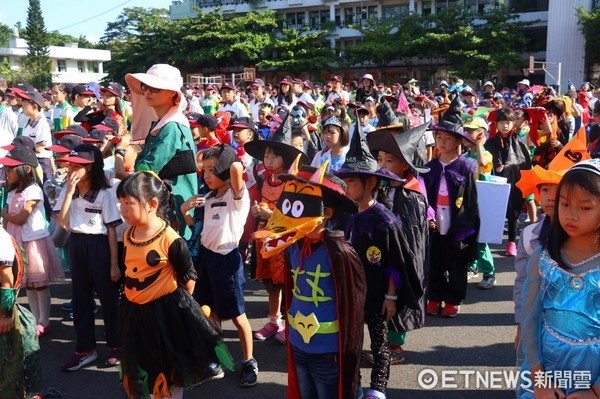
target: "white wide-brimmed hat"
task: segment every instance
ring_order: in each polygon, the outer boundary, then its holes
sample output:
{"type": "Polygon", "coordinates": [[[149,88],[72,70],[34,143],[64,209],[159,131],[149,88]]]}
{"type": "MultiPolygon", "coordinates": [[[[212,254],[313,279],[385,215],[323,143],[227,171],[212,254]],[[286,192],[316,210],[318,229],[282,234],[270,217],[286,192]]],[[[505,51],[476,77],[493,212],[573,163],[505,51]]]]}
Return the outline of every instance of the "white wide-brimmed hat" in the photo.
{"type": "Polygon", "coordinates": [[[361,78],[361,80],[366,79],[371,80],[374,84],[375,82],[375,81],[372,74],[366,73],[368,74],[364,74],[361,78]]]}
{"type": "Polygon", "coordinates": [[[125,79],[127,84],[132,91],[138,94],[144,95],[140,87],[142,83],[153,88],[174,91],[180,93],[183,85],[183,80],[180,70],[168,64],[155,64],[145,73],[126,74],[125,79]]]}
{"type": "Polygon", "coordinates": [[[520,81],[516,84],[520,84],[525,85],[529,87],[531,86],[530,81],[528,79],[524,79],[520,81]]]}

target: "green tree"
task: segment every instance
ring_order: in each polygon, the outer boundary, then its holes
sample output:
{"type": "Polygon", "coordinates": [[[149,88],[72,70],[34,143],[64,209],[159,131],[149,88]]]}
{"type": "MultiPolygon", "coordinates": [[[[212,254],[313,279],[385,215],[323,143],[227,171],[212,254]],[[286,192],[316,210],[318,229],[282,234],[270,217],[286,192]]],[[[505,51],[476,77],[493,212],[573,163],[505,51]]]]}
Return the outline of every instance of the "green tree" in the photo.
{"type": "Polygon", "coordinates": [[[87,36],[81,35],[78,38],[72,35],[67,34],[63,34],[58,31],[52,31],[48,33],[48,40],[50,46],[64,46],[65,43],[77,43],[79,48],[88,48],[93,49],[99,46],[87,40],[87,36]]]}
{"type": "Polygon", "coordinates": [[[0,24],[0,47],[8,47],[8,43],[10,38],[12,34],[12,30],[8,25],[1,23],[0,24]]]}
{"type": "Polygon", "coordinates": [[[596,9],[591,13],[582,7],[576,9],[580,31],[582,32],[585,39],[585,46],[586,58],[588,62],[600,62],[600,42],[598,39],[600,36],[600,8],[596,9]]]}
{"type": "Polygon", "coordinates": [[[282,34],[276,37],[271,46],[265,49],[265,56],[261,61],[257,63],[258,67],[264,69],[274,69],[281,72],[287,72],[293,75],[297,75],[304,72],[312,74],[331,69],[331,67],[335,62],[339,61],[330,47],[327,37],[329,32],[325,31],[308,32],[310,28],[306,27],[301,31],[294,29],[283,29],[282,34]]]}
{"type": "Polygon", "coordinates": [[[52,83],[52,77],[51,73],[52,63],[49,57],[49,53],[48,49],[49,43],[44,21],[39,0],[29,0],[28,14],[26,28],[23,36],[27,40],[28,46],[28,52],[22,63],[23,74],[32,85],[41,90],[48,88],[52,83]]]}

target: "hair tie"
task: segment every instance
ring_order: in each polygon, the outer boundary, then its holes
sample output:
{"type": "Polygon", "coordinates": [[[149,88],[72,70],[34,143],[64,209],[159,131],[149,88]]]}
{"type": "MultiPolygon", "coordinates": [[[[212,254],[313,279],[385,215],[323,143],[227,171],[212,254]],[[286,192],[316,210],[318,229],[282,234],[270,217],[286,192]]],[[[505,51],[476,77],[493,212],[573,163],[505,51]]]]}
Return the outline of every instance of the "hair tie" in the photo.
{"type": "Polygon", "coordinates": [[[150,174],[160,181],[162,183],[164,183],[162,179],[159,177],[157,173],[152,170],[148,170],[143,172],[150,174]]]}

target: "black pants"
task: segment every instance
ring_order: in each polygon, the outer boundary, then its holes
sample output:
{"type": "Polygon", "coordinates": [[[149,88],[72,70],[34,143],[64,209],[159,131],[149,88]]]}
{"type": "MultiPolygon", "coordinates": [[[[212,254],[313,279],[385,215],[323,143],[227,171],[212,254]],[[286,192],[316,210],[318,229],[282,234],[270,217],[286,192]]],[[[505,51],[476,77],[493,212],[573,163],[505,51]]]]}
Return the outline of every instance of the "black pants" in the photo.
{"type": "Polygon", "coordinates": [[[391,353],[388,343],[388,328],[387,323],[384,318],[380,313],[376,313],[367,323],[371,342],[371,350],[374,362],[371,373],[371,388],[383,393],[385,392],[389,378],[390,369],[391,353]]]}
{"type": "Polygon", "coordinates": [[[111,348],[117,348],[121,346],[117,333],[117,291],[115,283],[110,278],[110,250],[107,236],[86,234],[72,233],[69,240],[69,256],[72,281],[72,297],[74,325],[77,336],[76,352],[87,352],[96,348],[94,311],[92,303],[94,290],[97,294],[101,304],[107,345],[111,348]]]}
{"type": "Polygon", "coordinates": [[[435,230],[431,235],[430,257],[431,255],[429,282],[429,300],[440,302],[444,301],[448,304],[459,305],[466,298],[467,284],[467,260],[461,259],[451,236],[442,236],[435,230]]]}

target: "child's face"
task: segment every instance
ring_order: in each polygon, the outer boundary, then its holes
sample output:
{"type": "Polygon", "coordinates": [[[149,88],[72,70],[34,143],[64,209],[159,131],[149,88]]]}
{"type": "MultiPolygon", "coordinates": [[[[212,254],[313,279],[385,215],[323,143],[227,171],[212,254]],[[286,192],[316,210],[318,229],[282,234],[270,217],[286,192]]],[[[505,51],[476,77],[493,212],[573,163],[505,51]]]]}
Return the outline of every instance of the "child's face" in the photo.
{"type": "Polygon", "coordinates": [[[340,130],[337,126],[329,125],[323,131],[323,137],[325,145],[330,148],[332,147],[339,146],[340,144],[340,130]]]}
{"type": "Polygon", "coordinates": [[[26,101],[22,101],[22,105],[23,113],[24,115],[32,117],[35,116],[35,111],[37,108],[29,101],[24,100],[26,101]]]}
{"type": "Polygon", "coordinates": [[[435,142],[440,154],[447,155],[457,155],[457,149],[460,144],[460,140],[453,134],[441,131],[437,131],[435,138],[435,142]]]}
{"type": "Polygon", "coordinates": [[[115,96],[109,92],[102,92],[101,95],[101,100],[102,104],[106,107],[113,106],[115,106],[117,100],[116,96],[115,96]]]}
{"type": "Polygon", "coordinates": [[[263,162],[266,169],[272,171],[277,171],[283,169],[284,161],[282,156],[275,155],[275,154],[271,148],[267,148],[264,154],[264,158],[263,162]]]}
{"type": "Polygon", "coordinates": [[[555,184],[543,184],[539,186],[539,194],[541,207],[545,214],[552,219],[554,218],[555,210],[555,200],[557,185],[555,184]]]}
{"type": "Polygon", "coordinates": [[[516,131],[520,131],[521,129],[524,125],[528,125],[528,121],[525,118],[521,117],[517,117],[514,123],[514,127],[516,131]]]}
{"type": "Polygon", "coordinates": [[[133,172],[136,159],[138,155],[138,151],[133,147],[132,146],[128,146],[125,150],[125,157],[124,155],[123,160],[124,168],[125,172],[133,172]]]}
{"type": "Polygon", "coordinates": [[[263,125],[265,125],[269,123],[269,120],[267,119],[267,115],[271,115],[270,114],[267,110],[261,109],[258,113],[259,123],[263,125]]]}
{"type": "Polygon", "coordinates": [[[88,169],[86,165],[84,165],[73,163],[69,163],[68,168],[68,172],[69,176],[71,175],[75,175],[80,178],[80,181],[83,181],[87,179],[89,175],[89,173],[88,169]]]}
{"type": "Polygon", "coordinates": [[[210,190],[217,190],[226,184],[212,172],[212,168],[216,165],[217,159],[215,158],[203,159],[203,177],[207,186],[208,186],[210,190]]]}
{"type": "MultiPolygon", "coordinates": [[[[480,145],[484,145],[486,141],[485,133],[485,129],[470,129],[466,128],[465,131],[469,133],[470,138],[476,143],[480,145]]],[[[465,139],[462,144],[469,145],[469,144],[465,139]]]]}
{"type": "Polygon", "coordinates": [[[16,173],[15,167],[4,166],[5,173],[6,175],[6,179],[9,186],[13,185],[18,184],[19,181],[17,171],[16,173]]]}
{"type": "Polygon", "coordinates": [[[496,122],[496,124],[497,130],[501,137],[505,138],[509,136],[510,132],[513,130],[514,126],[514,121],[510,121],[504,120],[506,121],[500,121],[496,122]]]}
{"type": "Polygon", "coordinates": [[[369,112],[359,112],[358,115],[359,120],[362,125],[366,125],[368,121],[369,112]]]}
{"type": "Polygon", "coordinates": [[[410,167],[408,163],[392,154],[383,151],[379,151],[378,156],[378,164],[380,168],[384,168],[396,175],[404,179],[406,173],[410,167]]]}
{"type": "Polygon", "coordinates": [[[365,186],[361,180],[361,179],[355,176],[350,177],[343,178],[343,180],[347,186],[346,190],[346,194],[355,201],[359,201],[363,199],[364,192],[365,190],[365,186]]]}
{"type": "Polygon", "coordinates": [[[120,204],[120,212],[125,222],[133,226],[141,225],[146,223],[148,219],[148,211],[147,206],[140,201],[135,198],[131,196],[126,196],[118,199],[120,204]]]}
{"type": "Polygon", "coordinates": [[[239,145],[237,146],[243,145],[249,141],[252,140],[253,134],[252,130],[245,128],[234,128],[233,133],[233,140],[239,145]]]}
{"type": "Polygon", "coordinates": [[[292,139],[292,146],[302,151],[304,151],[304,141],[302,136],[293,136],[292,139]]]}
{"type": "Polygon", "coordinates": [[[564,187],[559,197],[558,212],[558,216],[560,224],[567,234],[572,238],[578,238],[595,243],[597,239],[600,222],[600,199],[576,184],[571,187],[564,187]]]}
{"type": "Polygon", "coordinates": [[[201,127],[196,126],[191,129],[194,141],[196,141],[201,137],[200,128],[201,127]]]}

